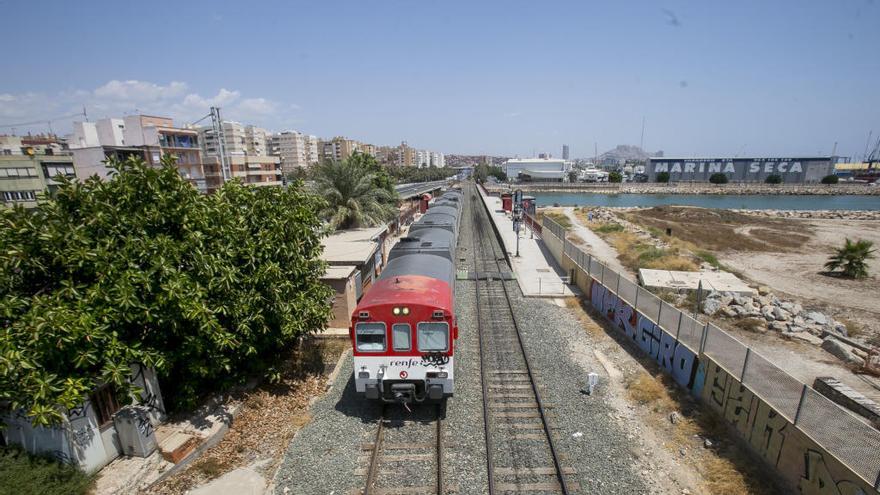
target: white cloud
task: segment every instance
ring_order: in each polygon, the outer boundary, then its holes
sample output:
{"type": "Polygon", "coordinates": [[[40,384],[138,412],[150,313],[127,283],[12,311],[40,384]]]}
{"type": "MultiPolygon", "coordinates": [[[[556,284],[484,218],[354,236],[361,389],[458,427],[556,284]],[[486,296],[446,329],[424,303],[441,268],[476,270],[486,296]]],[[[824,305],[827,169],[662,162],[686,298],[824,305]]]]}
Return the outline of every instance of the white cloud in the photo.
{"type": "Polygon", "coordinates": [[[174,98],[183,94],[187,89],[187,84],[182,82],[173,81],[166,86],[144,81],[132,80],[121,81],[117,80],[112,80],[94,91],[94,95],[99,98],[118,100],[143,101],[153,101],[174,98]]]}
{"type": "MultiPolygon", "coordinates": [[[[94,89],[69,89],[53,93],[0,93],[0,125],[25,121],[37,121],[80,112],[85,107],[91,120],[107,117],[119,117],[134,113],[142,113],[171,117],[181,126],[199,119],[206,114],[211,106],[221,107],[225,118],[270,128],[278,127],[285,121],[296,117],[298,106],[257,96],[245,96],[239,90],[220,88],[214,95],[205,96],[196,91],[192,91],[187,83],[175,81],[166,84],[137,80],[112,80],[94,89]]],[[[53,122],[53,128],[58,132],[68,132],[72,121],[78,119],[74,117],[53,122]]],[[[42,124],[16,130],[42,132],[46,126],[42,124]]]]}

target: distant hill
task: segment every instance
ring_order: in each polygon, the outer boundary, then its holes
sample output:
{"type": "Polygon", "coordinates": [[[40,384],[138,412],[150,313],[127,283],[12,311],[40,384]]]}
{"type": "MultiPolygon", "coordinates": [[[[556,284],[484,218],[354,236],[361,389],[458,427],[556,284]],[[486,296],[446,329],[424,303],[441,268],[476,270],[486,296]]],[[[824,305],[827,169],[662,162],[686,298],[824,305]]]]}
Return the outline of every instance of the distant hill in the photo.
{"type": "Polygon", "coordinates": [[[613,149],[603,153],[598,158],[599,163],[618,163],[628,161],[645,161],[651,157],[659,157],[663,156],[663,151],[651,152],[646,152],[637,146],[631,145],[618,145],[613,149]]]}

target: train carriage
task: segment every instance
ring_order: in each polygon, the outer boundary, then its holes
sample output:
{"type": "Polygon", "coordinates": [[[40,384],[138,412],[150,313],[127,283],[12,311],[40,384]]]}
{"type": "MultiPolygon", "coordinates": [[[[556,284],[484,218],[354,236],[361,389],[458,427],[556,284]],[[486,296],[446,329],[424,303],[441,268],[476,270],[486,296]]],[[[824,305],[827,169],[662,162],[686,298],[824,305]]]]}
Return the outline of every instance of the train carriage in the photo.
{"type": "Polygon", "coordinates": [[[405,403],[443,400],[454,394],[454,345],[458,332],[454,311],[454,264],[449,259],[431,254],[405,254],[389,261],[381,276],[362,299],[352,316],[351,336],[353,343],[354,376],[356,391],[365,395],[369,399],[405,403]]]}
{"type": "Polygon", "coordinates": [[[399,242],[390,250],[388,257],[389,261],[404,255],[423,253],[432,254],[446,258],[450,261],[454,261],[455,239],[452,233],[443,229],[423,229],[410,233],[408,237],[401,238],[399,242]]]}

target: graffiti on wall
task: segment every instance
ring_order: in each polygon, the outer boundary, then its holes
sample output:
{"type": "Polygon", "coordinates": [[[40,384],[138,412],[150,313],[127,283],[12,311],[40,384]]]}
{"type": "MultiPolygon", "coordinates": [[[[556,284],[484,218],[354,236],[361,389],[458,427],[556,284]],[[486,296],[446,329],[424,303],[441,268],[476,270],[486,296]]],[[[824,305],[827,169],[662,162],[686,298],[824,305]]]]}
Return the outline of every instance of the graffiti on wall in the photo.
{"type": "Polygon", "coordinates": [[[730,423],[755,452],[778,470],[793,486],[797,486],[801,493],[812,495],[849,495],[875,493],[871,487],[860,480],[846,479],[852,476],[851,472],[831,456],[824,454],[816,444],[773,408],[715,362],[706,359],[704,384],[702,394],[703,402],[718,412],[726,421],[730,423]]]}
{"type": "Polygon", "coordinates": [[[588,297],[593,307],[610,321],[644,352],[653,359],[674,378],[679,385],[689,390],[695,390],[698,364],[699,360],[697,354],[681,343],[672,335],[666,332],[647,317],[639,313],[629,304],[616,296],[596,280],[590,279],[588,297]]]}

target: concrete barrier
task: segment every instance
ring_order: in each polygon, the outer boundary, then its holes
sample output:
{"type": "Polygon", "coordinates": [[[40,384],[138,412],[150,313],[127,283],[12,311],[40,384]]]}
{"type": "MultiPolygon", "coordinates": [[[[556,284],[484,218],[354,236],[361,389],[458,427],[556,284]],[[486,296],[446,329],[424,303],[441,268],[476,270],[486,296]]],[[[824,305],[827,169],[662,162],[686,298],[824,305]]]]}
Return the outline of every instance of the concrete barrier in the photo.
{"type": "Polygon", "coordinates": [[[582,251],[548,227],[549,219],[545,217],[542,238],[559,264],[570,272],[592,307],[606,318],[624,337],[633,341],[644,354],[655,360],[676,382],[727,421],[743,443],[768,464],[791,489],[803,494],[844,495],[880,493],[880,433],[855,415],[793,378],[719,329],[696,321],[629,282],[582,251]],[[745,347],[744,358],[739,347],[730,352],[742,358],[737,360],[723,353],[726,345],[745,347]],[[723,363],[741,363],[741,369],[727,369],[723,363]],[[792,407],[792,386],[802,388],[794,391],[796,408],[792,407]],[[705,348],[710,339],[712,352],[707,354],[705,348]]]}

